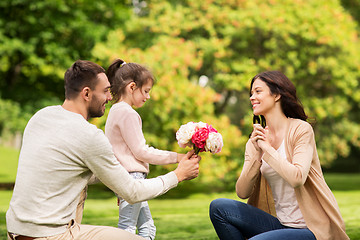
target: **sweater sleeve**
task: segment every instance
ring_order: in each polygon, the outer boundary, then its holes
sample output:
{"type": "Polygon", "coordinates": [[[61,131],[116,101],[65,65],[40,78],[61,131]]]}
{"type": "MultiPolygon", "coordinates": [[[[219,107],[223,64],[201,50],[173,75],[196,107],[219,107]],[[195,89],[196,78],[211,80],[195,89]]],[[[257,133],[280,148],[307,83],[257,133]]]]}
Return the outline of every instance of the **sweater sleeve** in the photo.
{"type": "Polygon", "coordinates": [[[310,124],[305,123],[297,127],[290,137],[293,141],[290,146],[293,147],[293,152],[292,156],[287,156],[291,158],[287,160],[280,156],[280,155],[273,147],[268,147],[264,152],[263,160],[267,162],[278,174],[294,188],[298,187],[304,184],[307,178],[309,172],[313,157],[314,151],[314,134],[312,128],[310,124]]]}
{"type": "Polygon", "coordinates": [[[240,176],[237,181],[236,186],[236,192],[239,198],[245,199],[249,197],[251,194],[255,185],[257,179],[260,173],[261,161],[260,162],[261,157],[261,153],[255,149],[255,148],[250,140],[249,140],[246,145],[245,154],[245,158],[243,168],[240,176]]]}
{"type": "Polygon", "coordinates": [[[155,178],[147,179],[133,179],[117,160],[112,151],[111,145],[101,130],[98,130],[91,139],[89,144],[87,147],[88,156],[84,161],[86,166],[91,170],[100,181],[125,200],[132,204],[136,202],[142,201],[154,198],[165,193],[172,188],[176,187],[178,183],[177,175],[173,172],[155,178]]]}
{"type": "Polygon", "coordinates": [[[123,138],[130,150],[137,160],[151,164],[158,165],[172,164],[177,163],[177,153],[168,151],[160,150],[154,148],[146,145],[146,141],[143,134],[142,129],[140,116],[134,111],[132,112],[127,112],[125,116],[122,116],[121,120],[117,122],[121,132],[123,138]]]}

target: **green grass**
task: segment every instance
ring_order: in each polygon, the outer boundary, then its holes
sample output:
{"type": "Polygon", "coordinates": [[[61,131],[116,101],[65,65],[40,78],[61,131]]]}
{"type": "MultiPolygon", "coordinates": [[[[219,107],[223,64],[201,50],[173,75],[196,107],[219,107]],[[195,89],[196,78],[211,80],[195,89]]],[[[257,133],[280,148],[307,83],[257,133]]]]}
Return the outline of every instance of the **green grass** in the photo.
{"type": "MultiPolygon", "coordinates": [[[[186,198],[176,199],[156,199],[149,201],[150,207],[157,229],[157,240],[171,239],[173,240],[180,239],[218,239],[212,226],[208,216],[208,208],[211,201],[216,198],[223,197],[237,199],[236,193],[215,193],[213,194],[193,194],[186,198]]],[[[111,192],[103,191],[98,192],[99,188],[90,189],[88,198],[85,205],[83,223],[88,224],[98,225],[117,226],[118,210],[116,204],[116,199],[111,192]]],[[[339,204],[340,209],[346,225],[346,230],[349,236],[353,240],[360,239],[360,190],[343,191],[333,190],[334,194],[339,204]]],[[[0,239],[5,239],[5,235],[6,231],[5,224],[5,213],[7,209],[11,195],[11,191],[3,191],[0,191],[0,239]]],[[[355,178],[352,174],[350,179],[355,178]]],[[[336,174],[331,176],[335,178],[336,174]]]]}
{"type": "MultiPolygon", "coordinates": [[[[235,193],[215,193],[213,194],[192,194],[190,197],[182,199],[156,199],[149,201],[150,208],[157,228],[157,240],[174,239],[218,239],[208,216],[209,203],[214,199],[222,197],[234,199],[238,199],[235,193]]],[[[360,190],[343,191],[335,190],[334,194],[337,200],[346,225],[346,230],[351,240],[360,239],[360,190]]],[[[117,213],[116,198],[110,198],[105,200],[97,199],[88,199],[85,206],[84,217],[83,222],[89,224],[116,226],[118,216],[117,213]]],[[[360,180],[360,176],[355,179],[360,180]]],[[[332,177],[335,178],[334,174],[332,177]]]]}
{"type": "Polygon", "coordinates": [[[19,150],[14,149],[6,147],[0,146],[0,183],[9,182],[14,182],[14,181],[16,177],[17,166],[18,162],[19,150]]]}
{"type": "MultiPolygon", "coordinates": [[[[162,240],[169,239],[173,240],[180,239],[218,239],[208,216],[208,210],[210,202],[214,199],[222,197],[234,199],[238,199],[235,193],[192,194],[183,194],[178,192],[187,190],[180,185],[177,189],[172,190],[163,197],[149,201],[150,208],[157,228],[157,240],[162,240]]],[[[336,198],[346,225],[346,230],[349,236],[353,240],[360,239],[360,174],[343,174],[327,173],[325,177],[336,198]]],[[[116,197],[102,185],[96,185],[89,188],[89,195],[85,205],[83,223],[88,224],[98,225],[117,226],[118,210],[116,203],[116,197]]],[[[19,151],[0,147],[0,182],[11,182],[15,180],[17,165],[17,160],[19,151]]],[[[8,190],[0,190],[0,239],[6,239],[6,232],[5,213],[9,206],[12,191],[8,190]]]]}
{"type": "Polygon", "coordinates": [[[7,239],[6,236],[6,228],[5,213],[9,206],[9,202],[11,198],[12,192],[13,191],[7,190],[8,191],[2,190],[0,192],[0,239],[7,239]]]}
{"type": "MultiPolygon", "coordinates": [[[[225,193],[221,194],[212,194],[208,195],[202,194],[192,194],[190,197],[181,199],[155,199],[149,201],[150,208],[157,228],[157,235],[156,239],[211,239],[218,239],[208,216],[208,210],[210,202],[214,199],[220,197],[236,198],[235,193],[225,193]]],[[[116,198],[112,197],[104,200],[98,199],[88,199],[85,206],[83,223],[90,224],[106,225],[111,226],[116,226],[118,218],[118,209],[116,205],[116,198]]]]}
{"type": "MultiPolygon", "coordinates": [[[[208,210],[211,201],[219,197],[224,197],[236,199],[237,198],[235,193],[224,193],[220,194],[193,194],[187,198],[177,199],[155,199],[149,201],[150,208],[157,228],[157,235],[156,239],[170,239],[174,240],[179,239],[218,239],[208,216],[208,210]]],[[[112,197],[104,200],[98,199],[88,199],[85,205],[84,216],[83,223],[90,224],[106,225],[111,226],[116,226],[118,219],[118,209],[116,205],[116,198],[112,197]]]]}

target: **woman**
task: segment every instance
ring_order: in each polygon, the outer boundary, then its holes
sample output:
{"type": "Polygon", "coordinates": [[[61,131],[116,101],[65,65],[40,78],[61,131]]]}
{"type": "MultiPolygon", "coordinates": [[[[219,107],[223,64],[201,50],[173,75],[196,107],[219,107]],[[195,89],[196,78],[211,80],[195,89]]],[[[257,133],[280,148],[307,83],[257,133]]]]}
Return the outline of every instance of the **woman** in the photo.
{"type": "Polygon", "coordinates": [[[210,206],[210,218],[220,239],[249,239],[253,240],[266,239],[296,239],[339,240],[349,239],[345,232],[344,223],[334,196],[325,182],[317,153],[313,129],[310,124],[306,122],[307,117],[301,104],[296,95],[296,89],[289,79],[279,71],[268,71],[257,75],[251,80],[250,96],[254,117],[253,130],[246,145],[244,166],[241,174],[236,184],[237,195],[242,199],[248,199],[248,204],[228,199],[215,199],[210,206]]]}

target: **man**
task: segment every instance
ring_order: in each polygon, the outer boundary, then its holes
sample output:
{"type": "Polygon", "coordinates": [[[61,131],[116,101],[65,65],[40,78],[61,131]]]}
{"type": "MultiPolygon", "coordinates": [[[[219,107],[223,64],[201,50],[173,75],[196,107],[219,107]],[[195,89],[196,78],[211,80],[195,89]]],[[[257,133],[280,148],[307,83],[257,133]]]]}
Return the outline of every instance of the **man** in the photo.
{"type": "Polygon", "coordinates": [[[97,64],[87,61],[78,60],[65,72],[65,100],[62,106],[51,106],[38,111],[29,121],[24,132],[22,146],[19,158],[18,170],[12,198],[6,216],[8,235],[8,239],[28,240],[33,239],[46,239],[50,240],[61,239],[143,239],[138,236],[117,228],[98,226],[82,225],[75,221],[77,208],[82,190],[87,186],[90,178],[94,175],[102,182],[125,200],[132,203],[153,198],[166,192],[170,189],[176,187],[179,182],[197,177],[199,170],[199,157],[190,152],[180,162],[177,169],[165,175],[152,179],[134,180],[119,163],[113,154],[111,146],[103,132],[91,124],[87,120],[93,117],[101,117],[104,113],[106,103],[112,98],[109,90],[110,86],[104,69],[97,64]]]}

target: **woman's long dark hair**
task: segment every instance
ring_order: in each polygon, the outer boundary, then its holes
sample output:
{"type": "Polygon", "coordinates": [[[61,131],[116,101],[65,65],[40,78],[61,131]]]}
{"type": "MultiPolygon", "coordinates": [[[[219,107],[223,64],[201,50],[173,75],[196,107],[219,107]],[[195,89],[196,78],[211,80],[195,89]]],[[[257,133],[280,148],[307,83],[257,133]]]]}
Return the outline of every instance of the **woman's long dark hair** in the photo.
{"type": "MultiPolygon", "coordinates": [[[[308,118],[301,103],[296,94],[296,89],[292,82],[282,73],[279,71],[267,71],[256,75],[251,81],[250,90],[250,97],[251,95],[251,91],[253,84],[256,79],[259,79],[265,82],[270,89],[271,94],[280,95],[281,107],[286,117],[300,119],[306,121],[308,118]]],[[[266,122],[265,117],[261,115],[259,116],[253,115],[253,124],[258,123],[262,125],[262,127],[266,127],[266,122]]]]}

